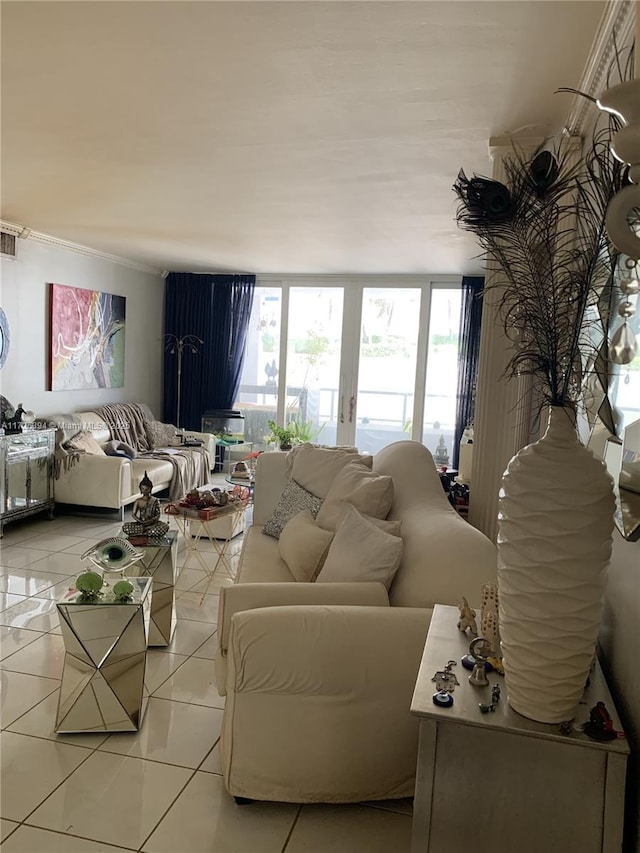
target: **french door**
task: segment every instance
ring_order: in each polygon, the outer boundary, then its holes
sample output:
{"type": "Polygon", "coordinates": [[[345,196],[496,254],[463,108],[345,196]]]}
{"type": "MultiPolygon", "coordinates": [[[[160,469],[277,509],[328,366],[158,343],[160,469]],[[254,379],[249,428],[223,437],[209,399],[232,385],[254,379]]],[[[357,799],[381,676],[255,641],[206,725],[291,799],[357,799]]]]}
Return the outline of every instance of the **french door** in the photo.
{"type": "Polygon", "coordinates": [[[423,277],[304,277],[261,277],[256,287],[241,386],[236,406],[245,413],[245,438],[259,447],[268,431],[270,418],[282,425],[295,420],[308,439],[325,444],[352,444],[373,453],[392,442],[412,438],[425,443],[434,453],[439,444],[450,452],[454,428],[457,373],[457,349],[460,315],[460,278],[448,277],[436,281],[423,277]]]}

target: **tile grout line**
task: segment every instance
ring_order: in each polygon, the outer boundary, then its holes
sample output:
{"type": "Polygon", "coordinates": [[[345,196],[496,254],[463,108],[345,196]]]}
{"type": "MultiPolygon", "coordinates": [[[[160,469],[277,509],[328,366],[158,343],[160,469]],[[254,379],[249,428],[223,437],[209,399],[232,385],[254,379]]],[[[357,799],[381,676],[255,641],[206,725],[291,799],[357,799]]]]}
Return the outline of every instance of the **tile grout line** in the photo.
{"type": "Polygon", "coordinates": [[[289,843],[296,825],[300,816],[304,804],[298,804],[298,809],[286,838],[284,844],[280,853],[286,853],[286,849],[289,843]]]}

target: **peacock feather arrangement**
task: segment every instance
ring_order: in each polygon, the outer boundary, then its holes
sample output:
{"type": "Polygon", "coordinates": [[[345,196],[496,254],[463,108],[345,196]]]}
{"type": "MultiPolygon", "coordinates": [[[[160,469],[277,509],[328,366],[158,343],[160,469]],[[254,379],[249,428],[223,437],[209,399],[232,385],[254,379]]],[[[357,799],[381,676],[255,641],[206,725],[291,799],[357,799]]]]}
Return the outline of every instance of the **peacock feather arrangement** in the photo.
{"type": "Polygon", "coordinates": [[[606,234],[605,219],[608,202],[626,182],[625,167],[611,155],[609,142],[620,121],[612,115],[607,126],[596,132],[588,151],[578,158],[564,145],[555,152],[544,146],[529,158],[514,145],[513,155],[505,162],[506,183],[477,176],[468,178],[461,169],[453,188],[459,200],[456,219],[460,227],[475,234],[486,258],[499,268],[501,282],[486,288],[496,294],[499,315],[512,348],[506,371],[508,376],[531,375],[540,404],[577,408],[589,381],[605,395],[598,414],[611,432],[615,432],[613,415],[608,398],[608,329],[616,303],[615,273],[619,256],[606,234]]]}

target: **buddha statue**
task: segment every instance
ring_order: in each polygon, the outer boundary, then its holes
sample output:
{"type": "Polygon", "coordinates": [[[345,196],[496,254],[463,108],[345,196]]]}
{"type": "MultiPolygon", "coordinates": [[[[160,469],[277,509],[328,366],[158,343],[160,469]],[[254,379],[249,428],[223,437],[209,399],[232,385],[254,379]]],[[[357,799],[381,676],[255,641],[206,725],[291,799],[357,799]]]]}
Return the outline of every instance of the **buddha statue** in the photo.
{"type": "Polygon", "coordinates": [[[147,535],[157,537],[165,535],[169,528],[168,523],[160,521],[161,510],[159,500],[152,495],[153,484],[146,471],[139,485],[141,496],[134,502],[132,510],[132,522],[123,524],[123,532],[128,535],[147,535]]]}

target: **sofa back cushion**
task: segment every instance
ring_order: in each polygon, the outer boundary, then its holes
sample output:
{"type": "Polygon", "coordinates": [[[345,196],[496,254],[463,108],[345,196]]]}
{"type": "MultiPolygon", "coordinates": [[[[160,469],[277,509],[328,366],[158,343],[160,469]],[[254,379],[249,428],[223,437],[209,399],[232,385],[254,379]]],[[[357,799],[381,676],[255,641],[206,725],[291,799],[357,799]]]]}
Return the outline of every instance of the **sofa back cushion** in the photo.
{"type": "Polygon", "coordinates": [[[314,582],[322,567],[333,538],[333,534],[320,528],[316,523],[311,510],[303,510],[290,519],[281,532],[279,540],[279,552],[295,579],[300,582],[314,582]]]}
{"type": "Polygon", "coordinates": [[[336,531],[344,515],[344,501],[352,505],[366,515],[381,519],[386,518],[392,506],[394,487],[392,478],[370,470],[367,466],[359,462],[349,462],[338,473],[334,479],[317,517],[317,524],[327,530],[336,531]]]}
{"type": "Polygon", "coordinates": [[[286,463],[289,476],[310,492],[323,499],[327,496],[333,482],[338,474],[346,464],[356,461],[371,468],[373,457],[359,454],[355,448],[329,448],[316,446],[309,443],[303,443],[292,450],[287,456],[286,463]]]}
{"type": "Polygon", "coordinates": [[[98,444],[102,444],[112,438],[109,426],[93,411],[75,412],[75,417],[79,419],[82,425],[83,431],[90,431],[98,444]]]}
{"type": "Polygon", "coordinates": [[[383,530],[375,520],[366,518],[352,504],[344,503],[344,515],[330,546],[323,566],[317,578],[317,583],[332,582],[381,582],[388,590],[399,566],[403,547],[402,539],[383,530]]]}

